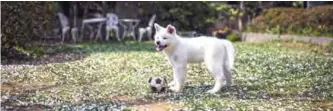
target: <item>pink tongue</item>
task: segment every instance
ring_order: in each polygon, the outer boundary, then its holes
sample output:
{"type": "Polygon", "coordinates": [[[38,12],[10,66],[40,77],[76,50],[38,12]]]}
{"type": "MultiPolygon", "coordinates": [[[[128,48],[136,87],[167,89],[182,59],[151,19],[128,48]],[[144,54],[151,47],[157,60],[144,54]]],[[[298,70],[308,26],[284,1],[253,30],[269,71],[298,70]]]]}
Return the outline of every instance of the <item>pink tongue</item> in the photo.
{"type": "Polygon", "coordinates": [[[165,47],[166,46],[159,45],[157,47],[156,45],[156,50],[160,51],[164,49],[165,47]]]}
{"type": "Polygon", "coordinates": [[[161,49],[158,45],[156,48],[157,51],[161,51],[161,49]]]}

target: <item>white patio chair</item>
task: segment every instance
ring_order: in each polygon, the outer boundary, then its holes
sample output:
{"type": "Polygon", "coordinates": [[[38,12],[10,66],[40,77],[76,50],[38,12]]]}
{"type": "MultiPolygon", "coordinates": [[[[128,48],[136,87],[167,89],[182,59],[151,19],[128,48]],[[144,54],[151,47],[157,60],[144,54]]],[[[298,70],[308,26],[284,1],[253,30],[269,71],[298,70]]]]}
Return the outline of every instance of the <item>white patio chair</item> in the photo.
{"type": "Polygon", "coordinates": [[[143,34],[147,33],[147,36],[149,40],[152,40],[152,37],[151,39],[153,25],[156,17],[156,14],[154,14],[150,20],[148,24],[148,27],[144,28],[139,28],[139,42],[141,42],[143,35],[143,34]]]}
{"type": "Polygon", "coordinates": [[[136,40],[135,28],[136,28],[140,21],[141,20],[135,19],[121,19],[120,22],[121,20],[120,25],[122,25],[124,29],[124,31],[122,37],[123,40],[126,36],[127,37],[131,36],[133,40],[136,40]]]}
{"type": "Polygon", "coordinates": [[[70,29],[70,27],[69,22],[67,18],[63,13],[59,12],[58,11],[57,15],[59,18],[61,25],[61,30],[62,36],[61,34],[62,39],[61,43],[63,43],[65,39],[66,35],[66,34],[70,29]]]}
{"type": "Polygon", "coordinates": [[[108,42],[109,38],[109,32],[113,30],[115,31],[116,35],[118,41],[122,41],[121,40],[119,36],[119,28],[118,26],[119,20],[117,15],[113,13],[107,13],[106,16],[107,20],[106,25],[106,39],[108,42]]]}

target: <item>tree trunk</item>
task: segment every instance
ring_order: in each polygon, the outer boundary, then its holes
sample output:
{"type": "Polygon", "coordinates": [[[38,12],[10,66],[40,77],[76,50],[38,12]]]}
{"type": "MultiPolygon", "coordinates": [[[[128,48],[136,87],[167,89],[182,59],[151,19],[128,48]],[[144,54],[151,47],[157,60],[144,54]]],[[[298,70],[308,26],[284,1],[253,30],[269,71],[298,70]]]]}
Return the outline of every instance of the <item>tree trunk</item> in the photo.
{"type": "MultiPolygon", "coordinates": [[[[242,15],[238,14],[238,23],[239,31],[242,31],[243,29],[242,15]]],[[[240,6],[239,4],[240,12],[238,13],[244,13],[244,1],[240,1],[240,6]]]]}
{"type": "Polygon", "coordinates": [[[71,31],[72,35],[73,42],[76,43],[76,41],[78,34],[77,18],[77,2],[72,2],[73,6],[72,8],[73,12],[73,23],[71,31]]]}

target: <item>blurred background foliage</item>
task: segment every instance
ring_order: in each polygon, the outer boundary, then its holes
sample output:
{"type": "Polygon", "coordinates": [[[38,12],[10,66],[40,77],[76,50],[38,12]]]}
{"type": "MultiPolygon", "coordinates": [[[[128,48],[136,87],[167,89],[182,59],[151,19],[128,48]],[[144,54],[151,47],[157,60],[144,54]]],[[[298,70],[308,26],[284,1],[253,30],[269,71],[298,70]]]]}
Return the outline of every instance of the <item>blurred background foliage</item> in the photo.
{"type": "Polygon", "coordinates": [[[264,10],[262,14],[254,19],[253,19],[252,23],[249,24],[247,31],[250,32],[272,33],[275,34],[293,34],[309,36],[322,36],[333,37],[333,5],[329,5],[325,6],[319,6],[305,9],[299,8],[272,8],[264,10]]]}
{"type": "Polygon", "coordinates": [[[217,16],[217,10],[215,10],[213,6],[212,8],[208,2],[154,2],[153,6],[152,4],[152,9],[150,13],[158,14],[157,15],[157,21],[164,26],[168,24],[172,24],[176,26],[178,30],[185,30],[189,31],[190,30],[194,30],[201,31],[201,33],[203,33],[207,32],[208,27],[216,20],[217,16]]]}
{"type": "MultiPolygon", "coordinates": [[[[73,18],[69,10],[73,3],[86,4],[94,3],[99,4],[105,4],[105,8],[107,12],[112,12],[118,14],[122,17],[133,17],[129,15],[137,15],[136,17],[142,21],[139,26],[147,26],[147,23],[153,14],[157,15],[156,22],[163,26],[170,24],[175,25],[178,31],[195,31],[205,35],[212,35],[212,31],[218,31],[227,32],[227,39],[234,41],[240,40],[241,31],[252,32],[282,34],[292,34],[318,36],[333,36],[333,7],[332,2],[317,2],[321,5],[306,8],[309,3],[300,1],[290,2],[286,1],[270,2],[236,2],[232,1],[212,2],[203,1],[199,2],[177,2],[173,1],[163,2],[111,2],[49,2],[10,2],[1,2],[1,36],[1,43],[2,41],[1,54],[2,60],[7,59],[19,59],[29,57],[38,57],[45,52],[34,43],[40,42],[43,37],[54,28],[58,27],[52,23],[57,20],[55,13],[59,11],[63,12],[71,18],[73,18]],[[118,4],[124,4],[130,8],[125,8],[118,4]],[[115,11],[117,6],[121,10],[115,11]],[[132,9],[135,11],[125,11],[132,9]]],[[[82,6],[79,4],[79,18],[82,14],[82,6]]]]}
{"type": "Polygon", "coordinates": [[[31,1],[29,2],[1,2],[1,56],[2,60],[5,59],[23,58],[26,59],[26,57],[33,57],[35,53],[34,51],[27,49],[33,47],[26,43],[33,42],[39,40],[42,36],[44,32],[51,28],[50,25],[51,19],[53,15],[54,11],[53,2],[39,2],[31,1]],[[29,56],[23,56],[27,54],[29,56]]]}

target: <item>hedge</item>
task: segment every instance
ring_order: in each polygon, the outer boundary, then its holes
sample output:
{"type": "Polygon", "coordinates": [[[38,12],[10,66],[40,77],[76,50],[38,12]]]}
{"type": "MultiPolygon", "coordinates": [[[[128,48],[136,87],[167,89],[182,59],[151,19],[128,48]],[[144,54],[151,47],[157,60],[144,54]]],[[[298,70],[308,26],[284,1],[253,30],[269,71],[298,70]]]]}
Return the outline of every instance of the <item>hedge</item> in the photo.
{"type": "MultiPolygon", "coordinates": [[[[20,1],[20,2],[7,1],[3,1],[1,4],[1,35],[2,33],[1,41],[2,45],[1,46],[1,54],[2,60],[7,59],[18,59],[26,53],[25,48],[32,48],[27,43],[30,41],[39,40],[43,36],[43,32],[46,31],[47,27],[51,21],[52,16],[54,12],[52,12],[52,7],[54,2],[44,2],[28,1],[24,2],[20,1]]],[[[28,56],[30,54],[25,54],[28,56]]]]}
{"type": "Polygon", "coordinates": [[[160,1],[156,2],[153,2],[152,6],[147,9],[148,13],[155,14],[157,14],[157,21],[155,21],[161,24],[159,25],[165,26],[169,24],[171,24],[178,28],[176,29],[186,31],[195,30],[201,33],[208,33],[208,29],[210,28],[213,23],[213,21],[217,19],[217,10],[210,6],[210,3],[208,2],[197,1],[193,2],[183,2],[169,1],[167,2],[160,1]]]}
{"type": "Polygon", "coordinates": [[[264,12],[260,15],[254,19],[252,21],[248,26],[246,31],[251,32],[271,33],[276,34],[292,34],[310,36],[324,36],[333,37],[333,5],[328,5],[324,6],[319,6],[305,9],[297,8],[272,8],[264,10],[264,12]]]}

